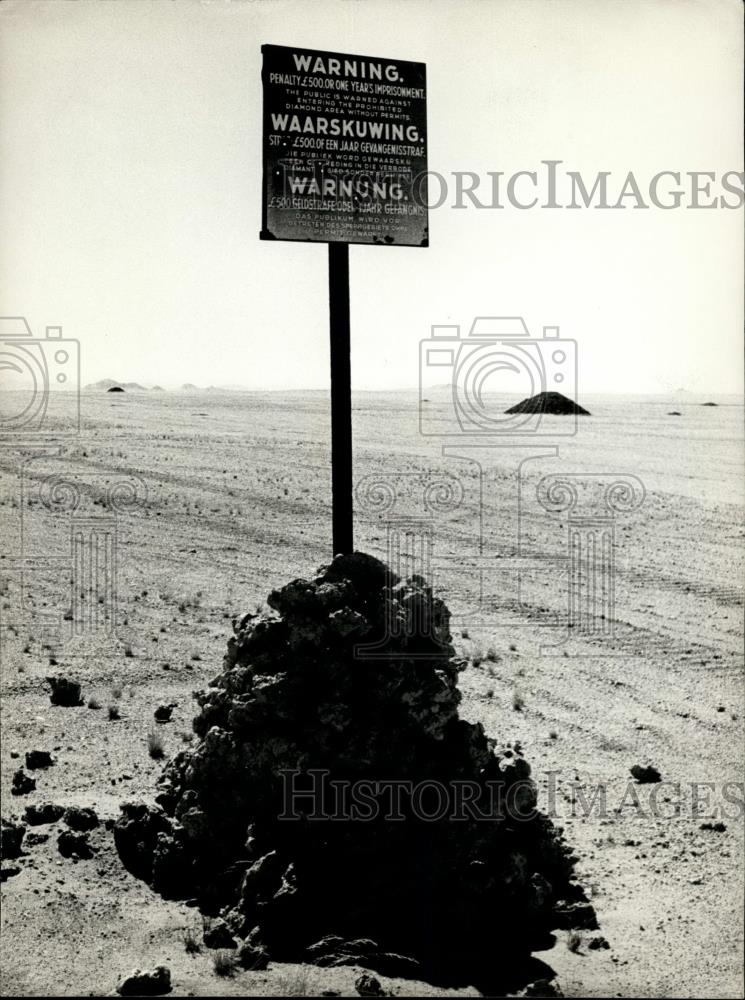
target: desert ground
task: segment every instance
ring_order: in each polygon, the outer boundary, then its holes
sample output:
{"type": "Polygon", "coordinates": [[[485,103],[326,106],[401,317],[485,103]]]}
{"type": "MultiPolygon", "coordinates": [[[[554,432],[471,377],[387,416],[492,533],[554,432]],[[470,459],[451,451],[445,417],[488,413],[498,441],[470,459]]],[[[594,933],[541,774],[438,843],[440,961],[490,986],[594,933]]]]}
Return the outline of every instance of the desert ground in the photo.
{"type": "MultiPolygon", "coordinates": [[[[579,858],[578,875],[592,899],[608,947],[590,948],[587,936],[557,932],[555,946],[536,956],[553,969],[563,995],[577,997],[742,997],[743,903],[743,410],[736,400],[679,394],[668,397],[589,397],[575,438],[556,422],[512,447],[443,440],[420,435],[416,393],[355,394],[356,547],[386,559],[389,535],[414,530],[432,536],[432,582],[451,607],[454,644],[472,663],[462,675],[463,715],[502,740],[519,740],[532,767],[541,807],[553,813],[579,858]],[[536,506],[537,486],[548,476],[565,474],[581,489],[582,516],[600,518],[613,536],[614,596],[599,627],[567,631],[569,513],[536,506]],[[635,503],[611,513],[596,492],[619,477],[634,477],[635,503]],[[654,765],[664,783],[638,784],[629,774],[633,764],[654,765]],[[387,507],[376,484],[384,483],[397,502],[387,507]],[[425,500],[432,485],[443,502],[425,500]]],[[[170,966],[174,995],[353,995],[357,970],[280,965],[219,978],[209,950],[187,951],[185,939],[200,926],[198,912],[182,903],[165,901],[122,869],[108,823],[128,798],[151,798],[164,761],[152,755],[155,741],[167,758],[192,739],[193,693],[218,673],[234,617],[263,603],[270,589],[298,576],[309,576],[331,556],[328,397],[323,393],[175,392],[88,393],[83,395],[80,436],[0,451],[2,738],[2,816],[22,816],[27,805],[42,802],[93,807],[102,823],[91,835],[94,857],[75,861],[57,851],[58,824],[29,827],[21,857],[2,863],[2,995],[110,995],[120,977],[137,967],[170,966]],[[79,608],[74,591],[82,578],[71,556],[71,534],[82,525],[115,538],[115,564],[93,608],[79,608]],[[30,750],[50,751],[54,766],[32,772],[37,788],[21,796],[11,793],[12,777],[30,750]],[[84,704],[76,709],[50,705],[47,676],[61,674],[82,682],[84,704]],[[171,722],[154,723],[156,706],[175,704],[171,722]]],[[[422,983],[378,978],[397,996],[476,994],[475,989],[440,990],[422,983]]],[[[426,405],[434,409],[448,403],[435,389],[426,405]]]]}

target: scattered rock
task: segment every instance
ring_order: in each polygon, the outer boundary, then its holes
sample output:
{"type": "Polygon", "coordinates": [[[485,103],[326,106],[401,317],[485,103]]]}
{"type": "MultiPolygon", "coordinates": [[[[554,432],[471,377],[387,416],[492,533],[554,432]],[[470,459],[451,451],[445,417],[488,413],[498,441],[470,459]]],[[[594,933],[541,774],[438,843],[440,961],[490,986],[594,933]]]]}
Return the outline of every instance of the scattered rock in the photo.
{"type": "Polygon", "coordinates": [[[678,411],[669,411],[667,415],[680,416],[682,412],[678,411]]]}
{"type": "Polygon", "coordinates": [[[211,922],[209,926],[205,931],[203,937],[204,943],[206,947],[216,949],[233,949],[238,946],[230,930],[225,922],[222,918],[217,918],[211,922]]]}
{"type": "Polygon", "coordinates": [[[640,783],[656,783],[661,781],[661,775],[657,768],[651,765],[645,765],[635,764],[630,768],[630,772],[635,779],[640,783]]]}
{"type": "Polygon", "coordinates": [[[172,714],[175,704],[161,704],[154,710],[154,717],[157,722],[164,723],[171,721],[172,714]]]}
{"type": "Polygon", "coordinates": [[[63,857],[68,858],[88,859],[92,857],[93,853],[86,833],[65,830],[60,833],[57,843],[59,852],[63,857]]]}
{"type": "Polygon", "coordinates": [[[379,980],[368,973],[362,973],[355,981],[355,988],[359,996],[366,997],[389,997],[393,995],[389,992],[384,990],[379,980]]]}
{"type": "Polygon", "coordinates": [[[13,775],[11,793],[14,795],[25,795],[36,789],[36,779],[26,774],[21,767],[13,775]]]}
{"type": "Polygon", "coordinates": [[[558,922],[557,927],[568,930],[574,930],[581,929],[594,930],[598,928],[597,919],[594,909],[589,902],[580,900],[579,901],[561,904],[557,907],[556,916],[558,922]]]}
{"type": "Polygon", "coordinates": [[[32,830],[26,835],[26,842],[28,846],[36,846],[46,842],[49,840],[49,834],[40,831],[32,830]]]}
{"type": "Polygon", "coordinates": [[[47,677],[47,681],[51,686],[50,700],[52,705],[64,707],[78,707],[83,705],[83,701],[80,683],[63,677],[47,677]]]}
{"type": "Polygon", "coordinates": [[[121,814],[114,827],[114,841],[121,860],[126,869],[137,877],[150,881],[154,888],[166,896],[175,891],[174,881],[177,876],[178,864],[169,864],[167,858],[172,859],[176,844],[172,835],[172,825],[161,808],[142,803],[127,802],[121,806],[121,814]]]}
{"type": "Polygon", "coordinates": [[[155,996],[167,994],[172,990],[170,969],[165,966],[158,966],[154,969],[147,971],[136,969],[128,976],[121,979],[116,988],[116,992],[122,996],[155,996]]]}
{"type": "Polygon", "coordinates": [[[706,830],[716,832],[724,832],[728,829],[725,823],[720,821],[712,822],[707,821],[699,825],[701,830],[706,830]]]}
{"type": "Polygon", "coordinates": [[[25,824],[13,818],[0,818],[0,859],[5,860],[11,860],[19,857],[21,853],[22,843],[26,830],[25,824]]]}
{"type": "Polygon", "coordinates": [[[267,968],[270,959],[268,951],[261,941],[260,936],[257,931],[252,931],[248,936],[246,940],[240,944],[237,955],[240,963],[244,968],[250,971],[261,971],[267,968]]]}
{"type": "Polygon", "coordinates": [[[545,998],[557,997],[561,999],[564,995],[557,983],[547,979],[540,979],[528,985],[522,994],[526,997],[545,998]]]}
{"type": "Polygon", "coordinates": [[[65,809],[63,816],[63,822],[73,830],[78,831],[88,831],[93,829],[99,825],[99,820],[97,814],[92,808],[74,806],[65,809]]]}
{"type": "Polygon", "coordinates": [[[421,964],[410,957],[382,950],[377,943],[369,939],[359,939],[345,940],[336,935],[328,935],[306,949],[305,959],[313,964],[325,967],[334,967],[356,965],[361,965],[391,978],[422,978],[421,964]]]}
{"type": "Polygon", "coordinates": [[[587,947],[592,950],[606,950],[610,948],[608,941],[602,936],[596,936],[588,940],[587,947]]]}
{"type": "Polygon", "coordinates": [[[44,769],[53,766],[54,761],[51,755],[48,751],[40,750],[33,750],[25,753],[25,758],[26,766],[29,770],[44,769]]]}
{"type": "Polygon", "coordinates": [[[50,803],[39,803],[26,806],[25,811],[25,819],[28,824],[33,826],[53,823],[61,818],[65,810],[63,806],[50,803]]]}

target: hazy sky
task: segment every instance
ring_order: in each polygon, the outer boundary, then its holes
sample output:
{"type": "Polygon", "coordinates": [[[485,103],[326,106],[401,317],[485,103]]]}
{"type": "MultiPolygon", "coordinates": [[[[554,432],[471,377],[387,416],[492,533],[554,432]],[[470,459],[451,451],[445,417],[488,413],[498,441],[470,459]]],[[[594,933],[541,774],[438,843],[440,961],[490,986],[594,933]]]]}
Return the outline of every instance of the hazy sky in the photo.
{"type": "MultiPolygon", "coordinates": [[[[540,160],[555,159],[593,180],[598,170],[609,170],[614,193],[631,170],[643,189],[658,171],[714,171],[713,195],[722,194],[720,177],[742,167],[742,6],[739,0],[396,0],[320,0],[49,2],[8,0],[0,5],[0,314],[25,314],[36,334],[53,324],[80,340],[84,382],[106,377],[164,384],[242,383],[260,388],[328,386],[327,247],[261,241],[261,43],[273,43],[427,62],[429,166],[451,180],[453,171],[541,170],[540,160]]],[[[743,210],[459,210],[446,206],[430,212],[430,248],[350,247],[354,385],[361,388],[414,386],[418,379],[418,344],[432,324],[469,323],[475,315],[523,315],[533,334],[552,324],[579,342],[581,391],[740,391],[742,386],[743,210]]]]}

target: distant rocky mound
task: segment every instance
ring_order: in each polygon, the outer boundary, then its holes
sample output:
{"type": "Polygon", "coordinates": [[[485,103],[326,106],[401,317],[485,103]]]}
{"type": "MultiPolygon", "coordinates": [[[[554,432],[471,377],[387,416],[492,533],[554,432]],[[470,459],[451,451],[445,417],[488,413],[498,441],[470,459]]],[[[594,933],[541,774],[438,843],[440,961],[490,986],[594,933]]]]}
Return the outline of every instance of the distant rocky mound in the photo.
{"type": "Polygon", "coordinates": [[[359,553],[337,557],[311,580],[295,580],[268,596],[271,613],[247,614],[234,624],[222,670],[197,698],[201,710],[193,723],[200,742],[178,753],[165,767],[155,804],[126,803],[113,833],[124,866],[167,898],[196,898],[206,920],[205,945],[233,949],[245,968],[262,969],[270,959],[330,965],[357,964],[391,976],[423,976],[440,982],[514,984],[533,951],[550,946],[553,928],[596,927],[595,913],[573,876],[574,858],[550,820],[536,809],[536,789],[519,745],[488,739],[481,726],[459,718],[458,674],[465,666],[451,646],[448,609],[419,576],[403,583],[375,558],[359,553]],[[381,660],[360,656],[359,644],[371,644],[381,660]],[[465,782],[469,809],[456,805],[465,782]]]}
{"type": "Polygon", "coordinates": [[[700,405],[707,407],[715,407],[719,405],[715,402],[707,401],[700,405]]]}
{"type": "Polygon", "coordinates": [[[155,385],[151,387],[151,391],[164,392],[165,390],[159,385],[155,385]]]}
{"type": "Polygon", "coordinates": [[[526,399],[506,410],[505,413],[510,414],[529,413],[543,413],[555,415],[590,415],[589,411],[560,393],[551,391],[552,392],[542,392],[526,399]]]}
{"type": "Polygon", "coordinates": [[[128,382],[122,383],[112,379],[102,379],[97,382],[88,384],[84,387],[84,391],[111,391],[112,389],[119,390],[140,391],[144,392],[148,390],[139,383],[133,382],[128,382]]]}
{"type": "Polygon", "coordinates": [[[113,393],[122,393],[126,390],[121,386],[116,385],[109,388],[106,392],[113,393]]]}
{"type": "Polygon", "coordinates": [[[182,391],[198,391],[198,386],[191,383],[185,383],[180,387],[182,391]]]}

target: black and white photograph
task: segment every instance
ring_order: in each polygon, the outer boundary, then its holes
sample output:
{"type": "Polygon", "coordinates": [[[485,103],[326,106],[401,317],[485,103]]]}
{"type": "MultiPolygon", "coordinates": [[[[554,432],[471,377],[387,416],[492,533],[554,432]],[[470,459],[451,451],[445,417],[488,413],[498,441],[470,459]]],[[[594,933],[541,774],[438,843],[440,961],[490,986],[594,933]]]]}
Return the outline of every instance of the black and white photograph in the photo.
{"type": "Polygon", "coordinates": [[[745,997],[745,203],[743,0],[0,0],[0,996],[741,998],[745,997]]]}

